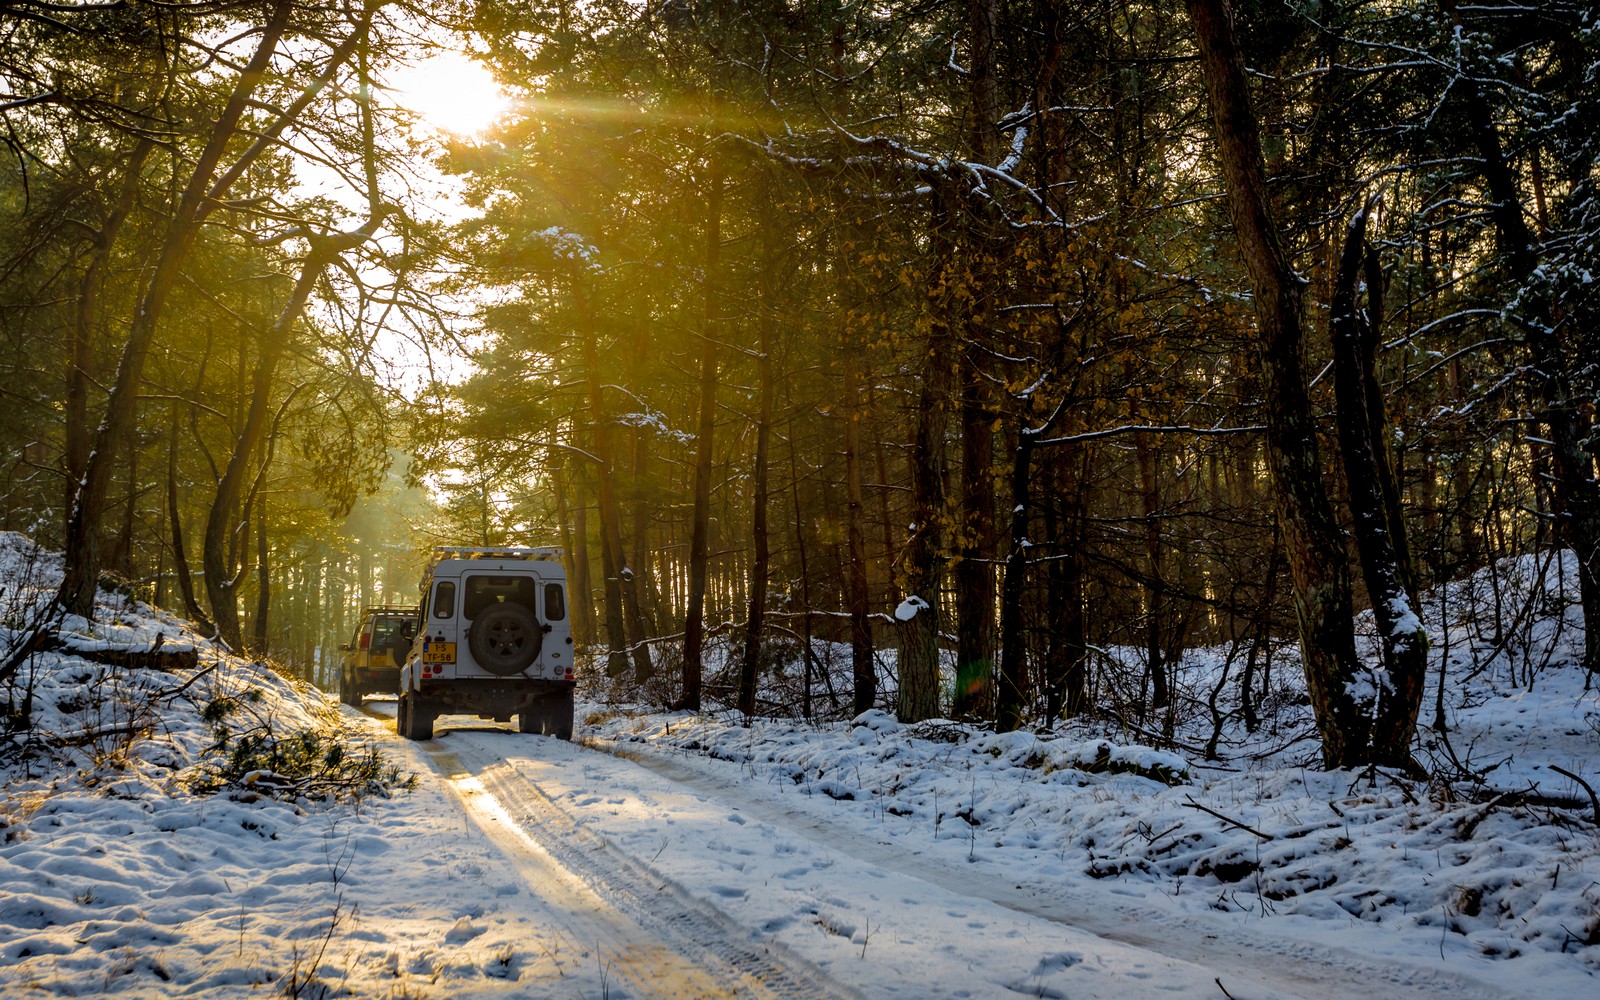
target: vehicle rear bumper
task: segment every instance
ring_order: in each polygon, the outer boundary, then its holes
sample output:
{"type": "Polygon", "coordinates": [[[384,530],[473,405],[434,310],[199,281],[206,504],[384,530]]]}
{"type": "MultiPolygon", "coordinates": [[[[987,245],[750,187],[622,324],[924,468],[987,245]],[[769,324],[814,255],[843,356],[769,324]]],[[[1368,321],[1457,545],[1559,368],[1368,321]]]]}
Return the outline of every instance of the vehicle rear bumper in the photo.
{"type": "Polygon", "coordinates": [[[435,705],[441,714],[469,714],[492,718],[515,714],[531,701],[572,692],[576,687],[576,681],[524,678],[458,679],[441,682],[423,680],[419,685],[418,696],[435,705]]]}

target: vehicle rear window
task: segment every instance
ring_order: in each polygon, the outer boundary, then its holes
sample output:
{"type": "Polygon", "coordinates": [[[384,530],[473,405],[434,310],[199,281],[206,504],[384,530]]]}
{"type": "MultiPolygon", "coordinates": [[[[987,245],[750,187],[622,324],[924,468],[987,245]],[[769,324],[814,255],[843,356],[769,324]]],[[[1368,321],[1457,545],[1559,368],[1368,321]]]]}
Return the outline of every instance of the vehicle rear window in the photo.
{"type": "Polygon", "coordinates": [[[454,581],[440,581],[435,588],[432,607],[432,616],[436,618],[449,619],[454,613],[456,594],[456,585],[454,581]]]}
{"type": "Polygon", "coordinates": [[[566,616],[564,589],[560,583],[546,583],[545,588],[545,620],[551,622],[564,620],[566,616]]]}
{"type": "Polygon", "coordinates": [[[538,615],[537,580],[526,576],[467,576],[464,581],[464,600],[463,615],[469,622],[490,605],[504,601],[519,604],[538,615]]]}

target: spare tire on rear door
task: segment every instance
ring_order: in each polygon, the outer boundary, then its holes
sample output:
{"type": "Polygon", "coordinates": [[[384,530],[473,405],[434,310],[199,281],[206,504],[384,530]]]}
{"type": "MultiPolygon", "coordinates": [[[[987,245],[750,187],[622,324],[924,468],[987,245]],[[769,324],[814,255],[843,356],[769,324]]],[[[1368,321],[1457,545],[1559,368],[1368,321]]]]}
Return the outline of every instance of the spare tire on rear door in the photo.
{"type": "Polygon", "coordinates": [[[521,672],[538,657],[542,644],[543,632],[533,612],[519,604],[504,602],[490,605],[478,613],[468,632],[468,647],[474,658],[483,669],[499,676],[509,676],[521,672]]]}
{"type": "Polygon", "coordinates": [[[391,665],[397,668],[403,666],[412,644],[412,639],[403,627],[396,627],[390,637],[384,651],[387,656],[392,658],[392,664],[385,662],[385,666],[391,665]]]}

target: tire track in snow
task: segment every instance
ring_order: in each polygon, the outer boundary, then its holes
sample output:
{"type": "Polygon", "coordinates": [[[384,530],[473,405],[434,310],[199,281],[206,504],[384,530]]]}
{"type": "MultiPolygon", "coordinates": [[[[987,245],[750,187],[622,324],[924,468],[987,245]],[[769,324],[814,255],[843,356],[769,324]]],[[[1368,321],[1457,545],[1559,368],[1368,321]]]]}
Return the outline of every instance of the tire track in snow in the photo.
{"type": "Polygon", "coordinates": [[[448,779],[471,819],[509,856],[532,890],[575,913],[574,932],[584,931],[583,944],[598,942],[615,971],[646,996],[793,998],[824,1000],[855,1000],[859,995],[773,942],[754,941],[717,909],[700,902],[644,864],[609,847],[604,840],[581,826],[512,765],[498,758],[461,757],[433,743],[422,744],[438,772],[448,779]]]}
{"type": "Polygon", "coordinates": [[[745,793],[737,784],[648,751],[592,739],[583,745],[631,762],[681,786],[703,794],[808,839],[830,851],[939,886],[949,892],[984,900],[1015,912],[1066,926],[1113,941],[1243,978],[1311,1000],[1346,1000],[1353,996],[1403,996],[1420,1000],[1501,1000],[1505,991],[1468,975],[1388,957],[1379,958],[1264,930],[1252,934],[1231,925],[1224,936],[1202,915],[1163,910],[1068,886],[1052,885],[1046,897],[984,871],[960,870],[926,854],[907,851],[903,846],[860,837],[846,824],[835,824],[745,793]]]}

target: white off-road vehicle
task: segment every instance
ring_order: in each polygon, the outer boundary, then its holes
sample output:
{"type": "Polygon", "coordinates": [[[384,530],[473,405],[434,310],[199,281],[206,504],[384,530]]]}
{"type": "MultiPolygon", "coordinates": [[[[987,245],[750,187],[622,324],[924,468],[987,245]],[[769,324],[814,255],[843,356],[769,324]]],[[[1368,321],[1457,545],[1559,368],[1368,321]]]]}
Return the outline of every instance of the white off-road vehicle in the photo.
{"type": "Polygon", "coordinates": [[[422,607],[419,631],[400,673],[397,733],[412,740],[431,739],[436,718],[443,714],[464,714],[504,722],[517,715],[520,731],[570,739],[573,731],[574,649],[568,611],[566,578],[559,548],[486,548],[436,547],[422,581],[422,607]]]}

